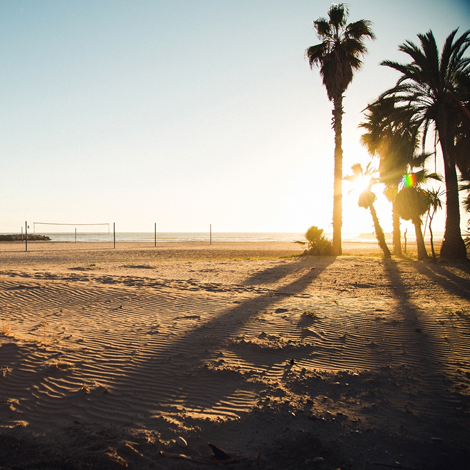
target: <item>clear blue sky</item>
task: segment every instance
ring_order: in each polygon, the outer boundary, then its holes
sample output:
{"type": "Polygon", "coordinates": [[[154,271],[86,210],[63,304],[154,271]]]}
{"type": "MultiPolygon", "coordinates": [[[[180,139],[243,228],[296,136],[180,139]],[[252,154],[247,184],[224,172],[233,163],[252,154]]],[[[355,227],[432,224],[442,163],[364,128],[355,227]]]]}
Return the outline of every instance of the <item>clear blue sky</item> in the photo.
{"type": "MultiPolygon", "coordinates": [[[[0,194],[2,205],[0,232],[18,232],[24,221],[83,223],[115,221],[121,231],[151,231],[156,221],[158,231],[206,231],[211,222],[215,231],[304,231],[312,224],[331,229],[334,136],[331,127],[331,108],[317,69],[311,71],[304,57],[305,48],[318,42],[311,21],[326,15],[331,1],[231,0],[138,0],[22,1],[0,1],[0,194]]],[[[359,143],[363,107],[396,82],[397,74],[378,64],[385,59],[408,61],[407,56],[397,51],[400,44],[432,29],[439,43],[457,26],[462,32],[470,27],[470,6],[466,0],[431,1],[427,0],[360,0],[349,3],[350,20],[371,19],[378,40],[368,43],[369,53],[346,93],[343,137],[345,174],[353,163],[369,159],[359,143]]],[[[344,220],[346,232],[372,231],[371,215],[356,206],[355,196],[346,196],[344,220]]],[[[380,217],[385,229],[390,229],[390,215],[383,211],[380,217]]]]}

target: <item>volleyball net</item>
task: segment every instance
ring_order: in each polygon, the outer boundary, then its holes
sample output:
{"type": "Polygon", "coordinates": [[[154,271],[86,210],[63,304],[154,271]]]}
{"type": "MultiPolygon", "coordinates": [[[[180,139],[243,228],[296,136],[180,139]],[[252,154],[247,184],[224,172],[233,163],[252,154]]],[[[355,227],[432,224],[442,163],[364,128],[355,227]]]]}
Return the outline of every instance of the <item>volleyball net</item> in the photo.
{"type": "Polygon", "coordinates": [[[81,233],[103,233],[110,234],[110,223],[62,223],[40,222],[33,222],[33,233],[36,233],[36,229],[39,225],[39,227],[46,226],[41,231],[42,233],[46,233],[69,232],[76,232],[79,227],[81,233]]]}

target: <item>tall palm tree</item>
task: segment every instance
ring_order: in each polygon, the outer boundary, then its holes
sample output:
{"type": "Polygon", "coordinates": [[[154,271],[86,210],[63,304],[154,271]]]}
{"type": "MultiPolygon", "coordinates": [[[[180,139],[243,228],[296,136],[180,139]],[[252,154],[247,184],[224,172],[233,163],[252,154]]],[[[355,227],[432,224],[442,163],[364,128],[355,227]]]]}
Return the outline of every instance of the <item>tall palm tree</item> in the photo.
{"type": "Polygon", "coordinates": [[[385,258],[391,258],[391,254],[385,239],[385,235],[381,226],[373,203],[376,201],[376,195],[370,188],[379,181],[373,176],[374,172],[371,168],[369,163],[364,171],[361,164],[357,163],[351,167],[353,174],[344,177],[345,180],[353,182],[358,179],[361,178],[365,180],[365,187],[359,195],[358,202],[359,207],[362,207],[370,211],[373,221],[375,233],[380,247],[382,249],[385,258]]]}
{"type": "Polygon", "coordinates": [[[467,83],[470,72],[470,58],[463,57],[470,45],[470,29],[456,39],[457,30],[454,30],[447,38],[440,55],[432,30],[425,34],[419,34],[420,47],[407,40],[399,49],[411,57],[412,63],[402,64],[391,61],[385,61],[381,63],[400,72],[401,76],[394,87],[384,93],[382,97],[394,96],[397,103],[401,104],[396,110],[402,114],[402,122],[408,121],[410,127],[417,132],[421,131],[424,145],[429,127],[433,123],[437,133],[442,151],[444,163],[446,191],[446,219],[445,232],[440,254],[441,258],[466,259],[466,248],[460,232],[460,215],[456,161],[456,138],[459,126],[470,126],[470,115],[463,100],[462,83],[467,83]]]}
{"type": "MultiPolygon", "coordinates": [[[[461,181],[463,184],[459,187],[460,191],[467,191],[466,196],[462,202],[466,212],[470,212],[470,126],[465,126],[465,119],[462,119],[462,122],[458,129],[455,141],[456,153],[456,163],[461,175],[461,181]]],[[[461,76],[461,88],[466,108],[470,116],[470,74],[465,76],[461,76]]],[[[468,235],[465,241],[468,248],[469,244],[468,235]]]]}
{"type": "Polygon", "coordinates": [[[359,58],[367,52],[364,42],[365,38],[375,39],[375,37],[371,29],[371,22],[367,20],[361,20],[347,24],[349,13],[346,4],[333,4],[328,11],[328,19],[320,18],[313,22],[317,37],[322,41],[318,44],[310,47],[305,51],[311,68],[314,64],[320,67],[320,74],[327,91],[328,98],[334,104],[333,117],[333,126],[335,134],[334,172],[333,225],[333,245],[338,254],[342,253],[341,231],[342,225],[342,162],[343,158],[342,145],[342,133],[343,95],[353,78],[353,72],[360,69],[362,62],[359,58]]]}

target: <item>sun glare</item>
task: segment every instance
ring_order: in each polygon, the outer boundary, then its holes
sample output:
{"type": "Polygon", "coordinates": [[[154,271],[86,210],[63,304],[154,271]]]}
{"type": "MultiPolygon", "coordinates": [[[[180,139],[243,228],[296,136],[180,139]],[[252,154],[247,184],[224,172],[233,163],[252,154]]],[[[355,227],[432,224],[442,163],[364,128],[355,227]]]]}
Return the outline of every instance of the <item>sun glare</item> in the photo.
{"type": "Polygon", "coordinates": [[[347,187],[345,188],[347,192],[355,194],[357,198],[363,191],[365,191],[369,186],[370,178],[368,177],[358,176],[355,180],[347,182],[347,187]]]}
{"type": "Polygon", "coordinates": [[[368,189],[370,185],[370,178],[366,177],[359,177],[354,183],[354,190],[359,194],[368,189]]]}
{"type": "MultiPolygon", "coordinates": [[[[359,178],[352,182],[347,182],[347,187],[345,184],[343,197],[344,205],[343,219],[344,225],[344,231],[350,233],[373,233],[373,222],[369,211],[359,206],[358,203],[359,194],[368,187],[368,178],[359,178]]],[[[383,194],[383,184],[376,184],[370,189],[376,194],[377,198],[374,205],[381,224],[385,232],[391,232],[392,228],[392,213],[391,204],[383,194]]]]}

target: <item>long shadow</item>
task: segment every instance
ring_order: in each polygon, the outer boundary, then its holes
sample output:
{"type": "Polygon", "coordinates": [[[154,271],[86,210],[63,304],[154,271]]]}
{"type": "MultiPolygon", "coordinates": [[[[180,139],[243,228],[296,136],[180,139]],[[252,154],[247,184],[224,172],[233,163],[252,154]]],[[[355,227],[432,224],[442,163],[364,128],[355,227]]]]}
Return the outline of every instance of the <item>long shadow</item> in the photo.
{"type": "Polygon", "coordinates": [[[407,287],[403,282],[397,262],[393,261],[384,261],[384,270],[390,281],[394,295],[398,303],[397,313],[401,316],[404,322],[404,329],[402,333],[406,350],[404,361],[412,374],[414,380],[421,381],[421,398],[439,419],[443,421],[449,418],[447,414],[449,410],[454,408],[455,401],[451,406],[448,395],[449,391],[445,392],[447,386],[444,382],[446,368],[443,364],[443,359],[440,347],[431,336],[426,333],[426,313],[416,307],[407,287]],[[426,398],[428,390],[442,390],[440,403],[431,403],[426,398]]]}
{"type": "MultiPolygon", "coordinates": [[[[414,330],[413,334],[410,334],[408,338],[410,345],[416,343],[416,332],[422,325],[420,324],[419,317],[421,313],[414,304],[407,286],[403,283],[400,270],[397,263],[393,260],[383,261],[384,270],[391,284],[392,291],[398,303],[398,307],[397,311],[404,321],[405,322],[410,324],[410,332],[414,330]]],[[[422,358],[427,365],[428,364],[434,353],[428,346],[423,346],[427,349],[422,358]]]]}
{"type": "MultiPolygon", "coordinates": [[[[170,383],[174,394],[163,393],[159,396],[158,390],[153,390],[153,396],[156,403],[168,405],[174,399],[188,407],[207,410],[237,390],[240,385],[240,376],[234,372],[217,374],[204,368],[205,359],[214,357],[214,352],[224,347],[233,335],[256,316],[260,310],[265,309],[283,299],[298,295],[304,291],[320,273],[335,261],[333,257],[319,263],[314,260],[300,260],[292,266],[291,272],[298,270],[302,267],[311,267],[315,266],[315,270],[310,269],[291,283],[250,298],[233,307],[227,309],[208,321],[179,338],[162,351],[156,351],[151,359],[140,364],[115,385],[122,390],[131,390],[137,386],[143,393],[147,386],[142,379],[152,374],[152,382],[170,383]],[[177,371],[170,378],[167,371],[154,367],[157,361],[169,361],[173,363],[173,369],[177,371]],[[197,363],[191,374],[185,366],[191,357],[191,364],[197,363]],[[212,328],[218,328],[217,336],[212,338],[211,333],[212,328]],[[207,395],[201,399],[201,390],[208,390],[207,395]],[[220,335],[220,327],[223,327],[224,334],[220,335]]],[[[269,269],[270,275],[280,278],[286,273],[285,265],[269,269]]],[[[155,403],[148,406],[155,407],[155,403]]]]}
{"type": "MultiPolygon", "coordinates": [[[[470,299],[470,283],[469,278],[461,277],[449,270],[448,266],[442,265],[430,265],[422,263],[414,263],[414,267],[419,273],[428,277],[432,281],[440,286],[452,294],[467,300],[470,299]]],[[[470,274],[470,263],[460,264],[456,267],[467,274],[470,274]]]]}
{"type": "Polygon", "coordinates": [[[242,284],[248,286],[263,284],[273,284],[287,275],[298,271],[303,268],[297,264],[294,265],[290,264],[281,266],[277,266],[260,271],[247,278],[242,284]]]}

